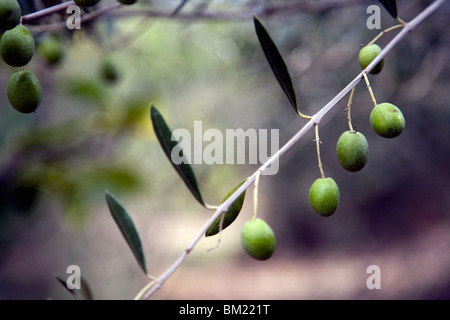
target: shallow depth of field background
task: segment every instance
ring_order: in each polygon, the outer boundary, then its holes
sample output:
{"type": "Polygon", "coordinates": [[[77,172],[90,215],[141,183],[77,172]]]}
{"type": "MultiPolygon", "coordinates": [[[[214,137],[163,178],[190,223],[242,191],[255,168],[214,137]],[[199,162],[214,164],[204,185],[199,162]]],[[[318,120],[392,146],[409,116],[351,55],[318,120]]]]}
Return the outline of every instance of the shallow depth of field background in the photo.
{"type": "MultiPolygon", "coordinates": [[[[197,203],[169,163],[154,136],[149,114],[151,104],[158,108],[172,128],[185,128],[193,133],[194,121],[202,121],[203,129],[279,129],[281,147],[306,121],[296,116],[266,63],[253,28],[252,13],[261,1],[213,1],[206,9],[201,1],[191,1],[182,12],[201,10],[249,13],[247,20],[227,21],[126,18],[103,17],[77,31],[59,30],[65,36],[66,56],[60,65],[49,68],[38,54],[26,68],[36,73],[43,88],[43,101],[35,115],[18,114],[8,103],[5,86],[14,69],[0,61],[0,299],[72,299],[69,293],[54,279],[54,273],[65,277],[68,265],[78,265],[97,299],[132,299],[147,282],[109,213],[104,196],[105,189],[115,194],[130,214],[140,234],[150,274],[158,277],[184,250],[212,214],[197,203]],[[120,81],[111,85],[102,81],[97,73],[100,60],[108,54],[120,70],[120,81]]],[[[407,36],[385,59],[384,71],[369,78],[378,102],[391,102],[401,109],[406,119],[406,129],[397,139],[382,139],[371,130],[368,119],[373,104],[363,82],[357,86],[352,109],[353,124],[367,137],[370,147],[369,162],[361,172],[349,173],[340,168],[335,152],[337,138],[348,128],[345,111],[348,95],[326,116],[320,126],[321,152],[325,174],[335,179],[341,190],[341,203],[336,213],[327,219],[314,214],[308,203],[309,186],[320,176],[312,130],[281,158],[277,175],[260,177],[258,215],[271,225],[277,237],[276,253],[265,263],[248,258],[240,245],[240,229],[253,212],[253,186],[249,187],[243,209],[237,220],[223,232],[217,249],[218,236],[202,240],[153,299],[450,299],[450,155],[449,34],[449,7],[447,3],[407,36]],[[366,267],[377,264],[381,269],[381,290],[368,290],[366,267]]],[[[317,112],[361,71],[356,58],[361,44],[369,42],[379,31],[367,29],[366,23],[368,2],[327,11],[261,18],[282,53],[293,79],[301,110],[308,115],[317,112]]],[[[206,202],[216,205],[229,190],[256,170],[259,165],[202,165],[192,165],[206,202]]],[[[403,20],[413,19],[430,1],[398,1],[398,9],[403,20]]],[[[143,1],[138,5],[120,10],[145,8],[170,11],[179,1],[143,1]]],[[[394,19],[381,7],[383,29],[396,23],[394,19]]],[[[397,31],[383,36],[378,42],[383,47],[397,31]]],[[[103,0],[105,6],[114,2],[103,0]]]]}

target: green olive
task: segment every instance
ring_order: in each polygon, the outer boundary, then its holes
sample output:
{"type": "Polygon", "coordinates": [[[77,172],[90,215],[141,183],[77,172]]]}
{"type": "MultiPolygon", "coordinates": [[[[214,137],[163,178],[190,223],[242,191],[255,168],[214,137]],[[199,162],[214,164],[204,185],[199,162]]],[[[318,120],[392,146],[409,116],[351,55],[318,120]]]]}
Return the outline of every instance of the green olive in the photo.
{"type": "Polygon", "coordinates": [[[246,222],[243,227],[241,233],[241,241],[244,248],[247,253],[253,258],[257,260],[266,260],[270,258],[273,254],[275,250],[276,242],[275,235],[273,231],[269,225],[263,220],[258,218],[256,218],[246,222]]]}
{"type": "Polygon", "coordinates": [[[370,116],[370,124],[374,131],[379,135],[386,138],[392,138],[396,137],[401,134],[405,127],[405,119],[400,109],[394,105],[389,103],[381,103],[372,109],[370,116]]]}
{"type": "Polygon", "coordinates": [[[351,172],[355,172],[360,170],[366,165],[368,158],[369,146],[367,141],[365,137],[362,133],[358,132],[347,131],[342,134],[338,140],[336,150],[337,148],[337,154],[338,160],[341,166],[345,169],[351,172]]]}
{"type": "Polygon", "coordinates": [[[10,76],[7,86],[7,93],[8,99],[12,106],[18,111],[24,113],[30,113],[35,111],[39,105],[41,101],[42,95],[42,90],[39,82],[35,75],[32,72],[24,70],[26,71],[20,71],[13,74],[10,76]]]}
{"type": "MultiPolygon", "coordinates": [[[[381,47],[376,44],[372,44],[370,45],[364,46],[359,52],[359,62],[362,69],[365,69],[381,51],[381,47]]],[[[384,64],[384,59],[382,59],[370,72],[370,74],[375,74],[373,75],[380,73],[383,68],[384,64]]]]}
{"type": "Polygon", "coordinates": [[[30,62],[34,54],[35,48],[35,42],[33,36],[29,30],[22,25],[18,25],[12,29],[5,32],[1,38],[1,53],[4,61],[9,65],[15,67],[19,67],[24,66],[30,62]]]}
{"type": "Polygon", "coordinates": [[[0,0],[0,30],[9,30],[15,27],[20,23],[21,15],[21,8],[17,1],[18,0],[0,0]]]}
{"type": "Polygon", "coordinates": [[[329,216],[333,214],[337,209],[339,203],[340,197],[339,189],[335,181],[331,178],[318,178],[312,185],[309,192],[309,198],[310,204],[314,211],[318,214],[322,216],[329,216]]]}

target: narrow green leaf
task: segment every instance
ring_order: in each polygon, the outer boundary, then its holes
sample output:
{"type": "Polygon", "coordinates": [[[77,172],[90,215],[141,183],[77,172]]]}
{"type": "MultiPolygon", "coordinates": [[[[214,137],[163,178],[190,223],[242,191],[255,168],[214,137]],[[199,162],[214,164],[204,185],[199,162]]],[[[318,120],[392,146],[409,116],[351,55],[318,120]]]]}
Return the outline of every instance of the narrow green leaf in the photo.
{"type": "Polygon", "coordinates": [[[396,2],[396,0],[379,0],[386,9],[391,15],[395,20],[398,16],[396,2]]]}
{"type": "Polygon", "coordinates": [[[273,72],[281,87],[295,111],[297,114],[298,110],[296,96],[291,77],[284,61],[276,45],[270,36],[267,30],[256,16],[254,16],[254,24],[257,35],[261,46],[265,56],[273,72]]]}
{"type": "MultiPolygon", "coordinates": [[[[215,235],[221,230],[225,229],[227,227],[236,219],[240,212],[242,208],[245,198],[245,191],[231,204],[226,212],[221,214],[215,221],[208,229],[205,234],[206,237],[215,235]],[[222,228],[220,227],[222,219],[223,214],[225,214],[223,221],[222,228]]],[[[220,204],[222,203],[232,195],[247,179],[245,179],[236,186],[221,200],[220,204]]]]}
{"type": "Polygon", "coordinates": [[[67,285],[67,281],[63,279],[59,276],[55,274],[55,277],[58,281],[68,292],[72,294],[74,299],[77,300],[94,300],[93,295],[91,290],[88,284],[83,277],[81,277],[80,282],[81,288],[79,289],[70,289],[67,285]]]}
{"type": "MultiPolygon", "coordinates": [[[[172,132],[170,128],[169,128],[160,112],[153,106],[151,108],[151,119],[153,126],[155,134],[165,154],[174,168],[180,176],[197,201],[202,205],[205,206],[205,204],[203,200],[192,168],[185,158],[180,164],[175,164],[172,160],[171,154],[173,149],[177,146],[179,142],[175,140],[174,142],[172,139],[172,132]]],[[[178,153],[182,159],[183,157],[183,151],[181,148],[178,153]]],[[[180,146],[176,147],[180,149],[180,146]]]]}
{"type": "Polygon", "coordinates": [[[143,271],[147,274],[147,270],[142,246],[138,233],[133,222],[128,214],[124,208],[113,195],[106,191],[106,200],[111,214],[113,218],[120,230],[122,234],[129,246],[139,265],[143,271]]]}

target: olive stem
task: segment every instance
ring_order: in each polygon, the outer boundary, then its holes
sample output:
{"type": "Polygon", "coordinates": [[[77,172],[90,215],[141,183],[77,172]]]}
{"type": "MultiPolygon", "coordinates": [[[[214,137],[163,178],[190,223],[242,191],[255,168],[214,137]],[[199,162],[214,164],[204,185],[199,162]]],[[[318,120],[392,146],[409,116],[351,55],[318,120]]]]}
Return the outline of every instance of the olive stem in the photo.
{"type": "Polygon", "coordinates": [[[318,161],[318,165],[321,175],[322,178],[325,178],[325,175],[323,170],[323,166],[321,161],[320,150],[320,145],[319,130],[319,125],[317,124],[315,124],[315,136],[316,146],[318,161]]]}
{"type": "Polygon", "coordinates": [[[351,107],[354,95],[355,89],[357,87],[353,87],[351,91],[347,106],[347,119],[350,131],[353,132],[355,132],[353,126],[352,127],[351,114],[351,107]]]}
{"type": "MultiPolygon", "coordinates": [[[[225,210],[255,181],[257,176],[271,166],[274,161],[278,161],[279,157],[286,153],[290,148],[327,114],[331,110],[362,80],[366,71],[362,70],[352,81],[324,106],[293,136],[255,172],[232,194],[225,201],[220,204],[215,212],[205,224],[187,247],[181,254],[158,279],[156,282],[148,284],[145,288],[141,290],[143,293],[139,295],[139,299],[147,299],[158,290],[159,290],[168,279],[175,272],[202,237],[206,231],[225,210]]],[[[366,68],[369,71],[395,47],[405,36],[445,2],[447,0],[437,0],[432,3],[419,14],[415,18],[405,25],[404,29],[394,37],[366,68]]]]}
{"type": "Polygon", "coordinates": [[[370,95],[371,97],[372,102],[373,102],[375,108],[377,105],[377,103],[373,92],[367,75],[364,71],[363,76],[365,81],[370,95]]]}
{"type": "Polygon", "coordinates": [[[300,117],[304,119],[308,119],[306,120],[312,119],[312,117],[304,114],[300,112],[298,108],[297,107],[297,112],[300,117]]]}
{"type": "Polygon", "coordinates": [[[403,23],[390,27],[386,29],[381,32],[367,44],[367,46],[372,44],[376,42],[380,37],[389,32],[398,28],[404,27],[407,24],[403,22],[403,23]]]}

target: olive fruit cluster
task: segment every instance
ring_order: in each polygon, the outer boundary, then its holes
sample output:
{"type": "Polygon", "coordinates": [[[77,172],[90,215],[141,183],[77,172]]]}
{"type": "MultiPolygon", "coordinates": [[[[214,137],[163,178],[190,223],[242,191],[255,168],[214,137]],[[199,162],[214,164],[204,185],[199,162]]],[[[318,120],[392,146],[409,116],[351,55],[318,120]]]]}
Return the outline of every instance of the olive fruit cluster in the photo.
{"type": "MultiPolygon", "coordinates": [[[[354,172],[361,170],[366,165],[369,151],[368,143],[364,135],[360,132],[346,131],[340,137],[337,144],[337,155],[339,162],[343,168],[349,171],[354,172]]],[[[337,209],[340,201],[340,194],[338,186],[334,179],[322,177],[315,180],[311,186],[309,192],[309,201],[312,208],[318,215],[325,217],[331,216],[337,209]]]]}
{"type": "MultiPolygon", "coordinates": [[[[362,170],[368,162],[369,145],[365,136],[350,125],[352,129],[342,133],[338,140],[336,147],[337,158],[341,166],[346,170],[352,172],[356,172],[362,170]]],[[[375,106],[371,112],[370,117],[370,125],[377,134],[385,138],[392,138],[397,136],[402,132],[405,127],[405,120],[402,113],[399,108],[389,103],[380,103],[375,106]]],[[[331,178],[327,178],[323,177],[315,180],[310,189],[309,194],[309,199],[312,209],[318,214],[326,217],[332,215],[337,209],[340,198],[339,189],[335,181],[331,178]]],[[[364,69],[376,58],[381,51],[381,47],[376,44],[369,44],[360,49],[358,58],[361,68],[364,69]]],[[[369,72],[374,75],[380,73],[384,65],[384,58],[369,72]]]]}
{"type": "MultiPolygon", "coordinates": [[[[2,32],[0,41],[1,55],[4,62],[12,67],[23,67],[31,61],[35,52],[35,43],[34,38],[30,31],[20,23],[21,11],[21,7],[16,0],[2,0],[0,3],[0,28],[2,32]]],[[[35,75],[29,71],[22,70],[14,73],[10,76],[7,86],[7,94],[10,104],[18,111],[24,113],[30,113],[35,111],[41,102],[42,90],[39,82],[35,75]]]]}

